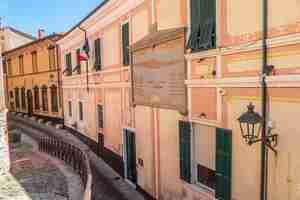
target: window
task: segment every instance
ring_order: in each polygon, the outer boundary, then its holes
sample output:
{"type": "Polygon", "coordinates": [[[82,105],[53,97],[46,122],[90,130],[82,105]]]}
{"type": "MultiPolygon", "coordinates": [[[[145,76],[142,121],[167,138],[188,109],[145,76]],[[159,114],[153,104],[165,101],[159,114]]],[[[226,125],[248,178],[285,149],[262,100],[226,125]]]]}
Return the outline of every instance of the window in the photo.
{"type": "Polygon", "coordinates": [[[68,103],[69,115],[69,117],[72,117],[72,102],[70,100],[68,103]]]}
{"type": "Polygon", "coordinates": [[[16,108],[20,108],[20,104],[19,95],[19,88],[15,88],[15,100],[16,108]]]}
{"type": "Polygon", "coordinates": [[[32,59],[32,64],[33,72],[38,72],[38,65],[37,56],[37,52],[35,51],[31,53],[32,59]]]}
{"type": "Polygon", "coordinates": [[[40,101],[39,88],[37,85],[34,89],[34,95],[35,109],[38,110],[40,109],[40,101]]]}
{"type": "Polygon", "coordinates": [[[26,98],[25,93],[25,89],[24,86],[21,90],[21,105],[23,110],[27,109],[26,108],[26,98]]]}
{"type": "Polygon", "coordinates": [[[42,88],[42,110],[44,111],[48,111],[48,99],[47,86],[44,85],[42,88]]]}
{"type": "Polygon", "coordinates": [[[9,94],[10,94],[10,98],[13,98],[13,91],[10,91],[9,94]]]}
{"type": "Polygon", "coordinates": [[[191,0],[191,32],[190,37],[188,41],[187,47],[193,51],[197,51],[210,49],[216,47],[216,0],[191,0]]]}
{"type": "Polygon", "coordinates": [[[122,42],[123,58],[123,65],[127,66],[127,64],[128,66],[130,61],[129,44],[129,23],[125,23],[127,24],[122,25],[122,42]]]}
{"type": "Polygon", "coordinates": [[[95,70],[97,71],[101,70],[101,39],[99,38],[95,40],[95,48],[94,46],[95,50],[95,70]]]}
{"type": "Polygon", "coordinates": [[[97,105],[97,114],[98,124],[98,128],[103,128],[103,106],[101,105],[97,105]]]}
{"type": "Polygon", "coordinates": [[[77,71],[78,74],[82,73],[81,72],[81,66],[80,53],[81,51],[79,47],[76,51],[76,60],[77,62],[75,68],[71,71],[73,72],[77,71]]]}
{"type": "Polygon", "coordinates": [[[19,74],[24,74],[24,62],[23,55],[19,56],[19,74]]]}
{"type": "Polygon", "coordinates": [[[51,106],[52,112],[58,112],[58,95],[57,86],[53,85],[52,87],[51,85],[50,91],[51,89],[50,93],[51,91],[51,106]]]}
{"type": "Polygon", "coordinates": [[[216,155],[216,137],[215,128],[197,124],[193,124],[192,145],[193,152],[192,165],[193,168],[192,173],[192,182],[197,185],[207,187],[208,189],[215,190],[216,188],[216,175],[215,171],[216,169],[215,165],[216,155]]]}
{"type": "Polygon", "coordinates": [[[52,46],[48,49],[49,59],[49,69],[52,70],[50,69],[55,69],[55,48],[56,47],[52,46]]]}
{"type": "Polygon", "coordinates": [[[7,72],[7,64],[5,60],[3,58],[2,63],[3,67],[2,65],[3,68],[3,73],[6,74],[7,72]]]}
{"type": "Polygon", "coordinates": [[[83,103],[81,102],[79,102],[79,120],[83,120],[83,103]]]}
{"type": "Polygon", "coordinates": [[[196,185],[211,192],[214,192],[216,199],[231,200],[231,170],[232,148],[232,131],[230,130],[206,126],[194,123],[195,124],[190,124],[189,122],[179,121],[179,134],[180,168],[180,178],[188,183],[196,185]]]}
{"type": "Polygon", "coordinates": [[[11,59],[8,59],[7,62],[7,71],[9,76],[12,76],[12,68],[11,59]]]}
{"type": "Polygon", "coordinates": [[[72,75],[72,57],[71,53],[69,53],[65,55],[65,61],[66,67],[64,72],[65,72],[67,76],[72,75]]]}

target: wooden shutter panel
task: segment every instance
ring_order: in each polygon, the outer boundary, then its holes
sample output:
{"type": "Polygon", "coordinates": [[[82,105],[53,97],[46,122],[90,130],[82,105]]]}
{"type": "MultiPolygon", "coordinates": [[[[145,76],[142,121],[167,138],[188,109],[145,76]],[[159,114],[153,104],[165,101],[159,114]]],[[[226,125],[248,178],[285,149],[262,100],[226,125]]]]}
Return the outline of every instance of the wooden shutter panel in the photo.
{"type": "Polygon", "coordinates": [[[217,200],[231,200],[231,183],[232,153],[232,132],[233,131],[224,129],[218,128],[216,130],[216,169],[217,181],[216,192],[215,192],[217,200]]]}
{"type": "Polygon", "coordinates": [[[179,121],[179,139],[180,159],[180,178],[185,181],[189,183],[191,183],[191,127],[189,122],[179,121]]]}
{"type": "Polygon", "coordinates": [[[216,14],[216,0],[191,0],[191,34],[187,44],[187,48],[189,48],[193,50],[203,50],[213,48],[215,47],[215,42],[216,36],[215,32],[216,14]]]}
{"type": "Polygon", "coordinates": [[[122,34],[123,56],[123,64],[125,65],[129,65],[129,61],[130,57],[129,52],[129,24],[127,23],[122,26],[122,34]]]}
{"type": "Polygon", "coordinates": [[[99,38],[95,40],[95,69],[98,70],[96,71],[101,70],[101,39],[99,38]]]}

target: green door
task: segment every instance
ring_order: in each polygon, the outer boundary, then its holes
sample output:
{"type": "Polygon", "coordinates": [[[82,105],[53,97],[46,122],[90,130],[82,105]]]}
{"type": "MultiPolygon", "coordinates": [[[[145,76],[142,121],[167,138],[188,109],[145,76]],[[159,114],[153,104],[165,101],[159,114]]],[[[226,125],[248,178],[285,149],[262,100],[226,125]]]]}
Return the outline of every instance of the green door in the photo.
{"type": "Polygon", "coordinates": [[[125,160],[126,164],[124,165],[126,166],[126,170],[125,174],[127,179],[133,183],[136,184],[137,180],[136,161],[136,150],[135,137],[135,133],[129,130],[125,129],[124,128],[125,140],[124,142],[125,146],[125,160]]]}
{"type": "Polygon", "coordinates": [[[219,200],[231,200],[231,173],[232,151],[232,131],[230,130],[225,129],[217,128],[216,133],[216,170],[217,180],[216,193],[216,198],[219,200]]]}

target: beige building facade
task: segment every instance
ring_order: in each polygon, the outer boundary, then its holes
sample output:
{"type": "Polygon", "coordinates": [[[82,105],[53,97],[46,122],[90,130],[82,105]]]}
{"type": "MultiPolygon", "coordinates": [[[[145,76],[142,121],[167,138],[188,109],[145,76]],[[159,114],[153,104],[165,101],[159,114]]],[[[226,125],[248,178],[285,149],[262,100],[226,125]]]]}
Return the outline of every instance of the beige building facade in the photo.
{"type": "Polygon", "coordinates": [[[8,107],[10,111],[23,113],[31,116],[33,115],[48,118],[62,120],[62,106],[60,102],[62,94],[60,88],[60,73],[57,50],[58,51],[55,41],[62,36],[59,34],[54,34],[49,36],[43,37],[21,46],[3,53],[6,77],[6,83],[7,85],[6,90],[8,107]]]}
{"type": "Polygon", "coordinates": [[[0,30],[0,122],[0,146],[1,150],[0,157],[1,160],[0,165],[0,172],[6,172],[10,169],[9,140],[7,121],[7,114],[8,110],[6,104],[6,94],[5,90],[6,86],[6,80],[4,72],[2,52],[15,48],[29,42],[33,41],[35,38],[27,34],[17,30],[11,27],[1,27],[0,30]]]}

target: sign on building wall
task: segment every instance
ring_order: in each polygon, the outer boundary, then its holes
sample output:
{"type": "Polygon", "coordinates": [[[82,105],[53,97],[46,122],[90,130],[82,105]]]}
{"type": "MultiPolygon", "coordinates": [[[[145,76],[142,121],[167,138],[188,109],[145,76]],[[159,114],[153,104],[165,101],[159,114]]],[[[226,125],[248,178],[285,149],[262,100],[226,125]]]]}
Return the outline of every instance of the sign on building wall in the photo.
{"type": "Polygon", "coordinates": [[[181,30],[176,32],[165,32],[161,33],[159,32],[133,45],[132,61],[133,89],[133,104],[138,105],[142,105],[160,108],[171,109],[175,109],[182,113],[186,113],[187,109],[186,96],[186,88],[184,83],[186,76],[186,72],[184,54],[185,39],[184,38],[184,31],[181,30]]]}

